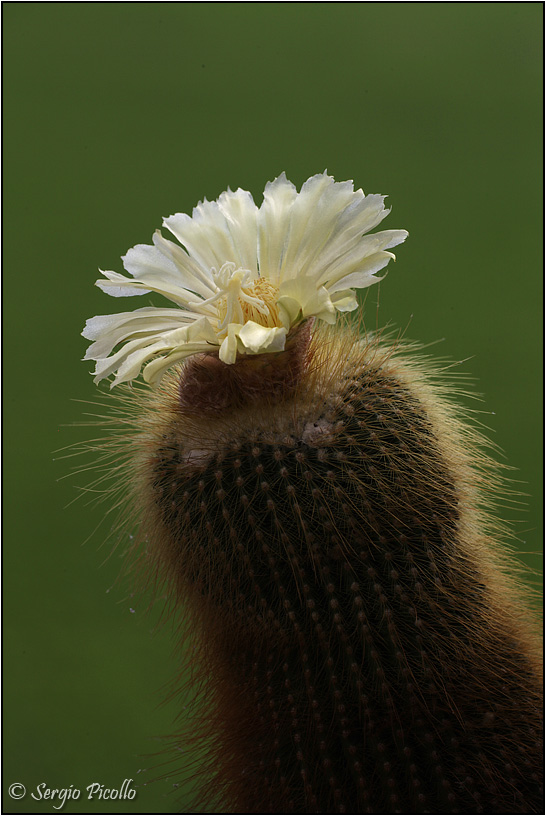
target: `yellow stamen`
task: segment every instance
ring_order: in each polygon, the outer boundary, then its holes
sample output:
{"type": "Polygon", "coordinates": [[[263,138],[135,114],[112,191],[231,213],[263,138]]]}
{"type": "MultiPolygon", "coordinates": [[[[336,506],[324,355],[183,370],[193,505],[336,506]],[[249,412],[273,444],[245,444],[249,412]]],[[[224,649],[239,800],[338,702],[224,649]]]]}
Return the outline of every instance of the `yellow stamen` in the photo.
{"type": "Polygon", "coordinates": [[[239,288],[237,292],[230,293],[221,297],[217,302],[217,309],[219,324],[223,330],[227,332],[227,324],[234,322],[240,322],[244,323],[251,321],[268,328],[278,327],[282,326],[276,301],[278,296],[278,288],[265,278],[260,277],[239,288]]]}

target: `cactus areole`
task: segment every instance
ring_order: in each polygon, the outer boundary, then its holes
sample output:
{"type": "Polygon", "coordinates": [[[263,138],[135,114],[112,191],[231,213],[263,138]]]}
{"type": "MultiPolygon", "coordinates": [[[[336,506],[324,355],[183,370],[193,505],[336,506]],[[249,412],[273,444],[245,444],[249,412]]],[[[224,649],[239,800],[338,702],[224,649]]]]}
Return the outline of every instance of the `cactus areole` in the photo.
{"type": "Polygon", "coordinates": [[[96,381],[114,375],[113,386],[137,379],[142,367],[146,386],[121,385],[124,435],[116,450],[122,451],[126,514],[139,525],[138,543],[130,555],[168,598],[168,610],[179,619],[183,667],[197,698],[174,742],[179,751],[192,752],[196,812],[279,813],[541,813],[542,807],[541,686],[538,637],[488,508],[490,486],[498,479],[480,438],[449,399],[443,377],[397,342],[361,332],[336,314],[357,309],[355,290],[373,284],[407,234],[404,230],[371,232],[387,214],[383,196],[367,195],[324,174],[310,178],[298,193],[283,175],[267,186],[260,209],[242,189],[198,206],[191,217],[178,214],[163,222],[183,246],[154,235],[154,246],[136,246],[123,259],[131,278],[109,271],[97,285],[116,297],[156,291],[176,304],[90,319],[83,335],[94,342],[85,357],[96,361],[96,381]]]}

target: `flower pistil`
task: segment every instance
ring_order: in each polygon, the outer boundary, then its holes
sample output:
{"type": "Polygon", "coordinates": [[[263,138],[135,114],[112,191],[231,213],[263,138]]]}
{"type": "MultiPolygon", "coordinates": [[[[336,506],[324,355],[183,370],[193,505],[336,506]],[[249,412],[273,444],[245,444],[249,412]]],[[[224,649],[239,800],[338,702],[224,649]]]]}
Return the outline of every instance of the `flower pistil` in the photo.
{"type": "Polygon", "coordinates": [[[226,262],[218,270],[211,268],[211,276],[218,290],[212,297],[204,301],[188,304],[195,307],[202,307],[216,303],[216,307],[218,323],[217,328],[218,337],[226,337],[229,324],[244,324],[249,321],[271,328],[282,326],[276,302],[278,295],[278,288],[265,278],[254,275],[249,269],[237,268],[233,262],[226,262]]]}

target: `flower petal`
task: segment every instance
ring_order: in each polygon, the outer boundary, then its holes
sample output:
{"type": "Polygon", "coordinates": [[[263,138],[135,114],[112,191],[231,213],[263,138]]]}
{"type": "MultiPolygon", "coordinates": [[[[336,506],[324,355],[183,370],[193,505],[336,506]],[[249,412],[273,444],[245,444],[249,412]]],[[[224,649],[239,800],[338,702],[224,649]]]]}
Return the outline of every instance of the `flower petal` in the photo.
{"type": "MultiPolygon", "coordinates": [[[[162,348],[156,337],[146,337],[132,340],[128,342],[120,349],[115,353],[108,357],[104,358],[97,358],[94,374],[94,382],[97,383],[101,380],[107,377],[129,361],[128,366],[132,365],[132,361],[139,359],[138,368],[139,371],[143,362],[151,357],[162,348]]],[[[124,381],[117,379],[116,383],[124,381]]]]}
{"type": "Polygon", "coordinates": [[[153,291],[176,303],[183,309],[191,298],[195,298],[194,294],[181,288],[171,285],[168,281],[161,283],[151,272],[149,280],[145,272],[141,273],[140,280],[131,280],[120,274],[106,270],[100,270],[108,280],[97,280],[95,285],[110,296],[121,297],[139,295],[149,293],[153,291]]]}
{"type": "Polygon", "coordinates": [[[358,271],[353,272],[344,276],[333,284],[328,286],[329,291],[333,293],[337,291],[349,288],[365,288],[378,282],[383,276],[377,277],[375,274],[385,267],[391,260],[395,260],[394,254],[387,252],[378,252],[365,259],[359,266],[358,271]]]}
{"type": "Polygon", "coordinates": [[[282,265],[289,237],[290,221],[293,205],[297,195],[296,187],[288,180],[284,172],[278,178],[266,185],[264,193],[264,200],[258,213],[258,254],[260,275],[267,277],[275,285],[279,284],[282,265]]]}
{"type": "Polygon", "coordinates": [[[217,335],[207,318],[201,317],[186,326],[180,327],[173,330],[142,338],[137,338],[129,341],[118,351],[106,359],[98,359],[95,374],[95,383],[117,370],[117,375],[111,386],[132,379],[137,376],[143,363],[158,353],[176,351],[184,356],[195,353],[196,348],[200,350],[207,350],[218,345],[217,335]]]}
{"type": "MultiPolygon", "coordinates": [[[[344,252],[338,251],[331,263],[324,263],[324,270],[317,280],[317,284],[324,284],[330,288],[348,275],[368,267],[368,259],[381,251],[395,246],[401,243],[407,238],[408,234],[406,230],[390,230],[367,235],[362,237],[344,252]]],[[[395,256],[390,253],[384,253],[388,258],[387,262],[395,256]]]]}
{"type": "Polygon", "coordinates": [[[242,328],[242,324],[232,323],[228,325],[227,331],[227,335],[222,342],[219,352],[219,359],[226,364],[231,364],[235,363],[239,347],[238,338],[238,331],[242,328]]]}
{"type": "MultiPolygon", "coordinates": [[[[199,297],[204,296],[209,297],[216,289],[210,277],[208,287],[193,273],[199,271],[197,265],[190,262],[187,269],[181,269],[168,255],[170,242],[163,239],[155,233],[153,239],[156,246],[142,245],[137,245],[128,251],[122,259],[125,268],[133,277],[137,281],[146,287],[148,291],[154,291],[165,296],[184,307],[189,300],[196,300],[196,291],[199,297]]],[[[181,249],[177,259],[182,263],[184,254],[181,249]]],[[[205,279],[202,273],[198,273],[205,279]]]]}
{"type": "Polygon", "coordinates": [[[282,324],[287,330],[302,319],[302,308],[300,303],[297,299],[284,295],[277,302],[278,311],[282,324]]]}
{"type": "Polygon", "coordinates": [[[159,230],[155,230],[152,240],[155,246],[162,254],[171,260],[176,267],[179,273],[182,285],[187,289],[200,295],[205,299],[211,296],[215,291],[215,287],[210,274],[210,270],[204,272],[200,267],[183,249],[183,248],[164,238],[159,230]]]}
{"type": "Polygon", "coordinates": [[[332,303],[337,310],[341,312],[346,312],[353,311],[358,308],[358,303],[355,292],[351,289],[335,292],[334,294],[330,293],[332,303]]]}
{"type": "Polygon", "coordinates": [[[254,353],[280,351],[284,349],[285,341],[287,332],[286,328],[275,327],[269,328],[258,324],[252,321],[248,321],[238,330],[238,336],[247,351],[254,353]]]}
{"type": "MultiPolygon", "coordinates": [[[[188,343],[180,349],[172,352],[167,355],[158,357],[153,360],[144,367],[143,372],[143,377],[145,381],[154,386],[158,385],[164,375],[170,367],[192,355],[209,351],[211,346],[202,340],[201,342],[188,343]]],[[[113,385],[118,383],[114,382],[113,385]]]]}
{"type": "Polygon", "coordinates": [[[250,193],[239,188],[236,192],[227,191],[218,198],[218,205],[224,217],[232,239],[234,247],[238,250],[239,255],[236,261],[241,267],[255,273],[257,269],[257,243],[258,239],[257,224],[258,210],[250,193]]]}
{"type": "Polygon", "coordinates": [[[161,345],[159,342],[146,348],[136,350],[127,356],[123,363],[117,369],[116,374],[110,385],[110,389],[123,382],[130,381],[138,377],[144,363],[161,350],[161,345]]]}
{"type": "Polygon", "coordinates": [[[95,282],[96,286],[109,295],[116,297],[124,297],[140,295],[148,293],[150,290],[143,287],[142,285],[129,280],[124,276],[119,273],[112,271],[98,269],[107,278],[106,282],[100,279],[95,282]]]}
{"type": "Polygon", "coordinates": [[[177,214],[165,219],[163,223],[186,248],[189,254],[203,269],[220,268],[225,262],[231,262],[256,274],[257,268],[257,208],[250,194],[240,189],[235,192],[228,191],[222,194],[217,202],[210,202],[206,200],[195,208],[191,218],[185,214],[177,214]]]}
{"type": "Polygon", "coordinates": [[[131,312],[127,312],[110,315],[101,315],[88,319],[82,334],[87,339],[96,341],[87,349],[84,359],[97,359],[107,356],[118,343],[128,340],[162,333],[179,327],[185,322],[192,321],[202,316],[194,313],[184,312],[179,309],[161,309],[153,307],[144,307],[131,312]]]}
{"type": "Polygon", "coordinates": [[[337,183],[328,174],[324,173],[312,177],[305,182],[291,207],[290,230],[280,272],[280,280],[297,275],[304,275],[317,256],[319,255],[331,234],[341,210],[349,205],[356,195],[351,182],[337,183]]]}
{"type": "Polygon", "coordinates": [[[167,355],[158,358],[147,365],[143,372],[144,379],[149,383],[157,384],[169,367],[183,359],[196,353],[208,351],[218,346],[218,339],[215,331],[207,319],[203,317],[191,324],[176,331],[170,332],[160,337],[157,344],[162,343],[161,348],[155,348],[156,353],[162,351],[169,351],[167,355]]]}
{"type": "Polygon", "coordinates": [[[278,302],[289,314],[294,315],[294,302],[299,304],[302,318],[315,316],[330,323],[335,322],[335,309],[332,304],[328,290],[324,287],[317,288],[315,282],[310,278],[298,277],[283,281],[279,289],[279,295],[278,302]]]}

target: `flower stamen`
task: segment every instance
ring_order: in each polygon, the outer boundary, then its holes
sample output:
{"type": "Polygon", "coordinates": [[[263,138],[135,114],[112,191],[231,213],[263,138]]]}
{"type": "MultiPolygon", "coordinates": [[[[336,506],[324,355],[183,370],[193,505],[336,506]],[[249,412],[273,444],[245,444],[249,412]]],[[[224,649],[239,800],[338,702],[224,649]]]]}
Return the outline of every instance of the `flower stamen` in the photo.
{"type": "Polygon", "coordinates": [[[244,324],[249,320],[269,328],[281,326],[277,304],[278,290],[271,282],[261,276],[252,280],[253,273],[249,270],[241,268],[236,268],[234,263],[226,261],[218,271],[211,269],[211,275],[219,291],[200,306],[215,302],[218,316],[218,336],[226,333],[230,323],[244,324]]]}

